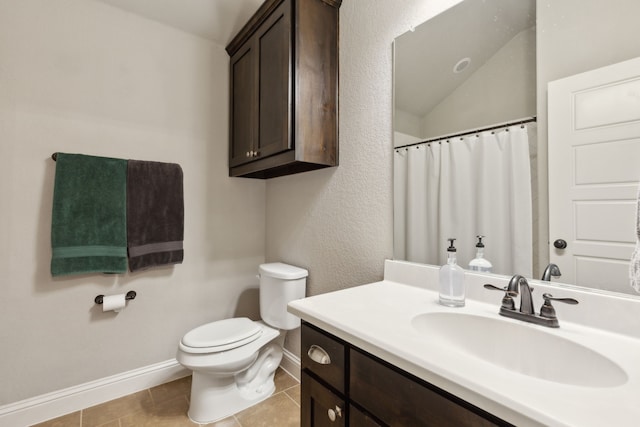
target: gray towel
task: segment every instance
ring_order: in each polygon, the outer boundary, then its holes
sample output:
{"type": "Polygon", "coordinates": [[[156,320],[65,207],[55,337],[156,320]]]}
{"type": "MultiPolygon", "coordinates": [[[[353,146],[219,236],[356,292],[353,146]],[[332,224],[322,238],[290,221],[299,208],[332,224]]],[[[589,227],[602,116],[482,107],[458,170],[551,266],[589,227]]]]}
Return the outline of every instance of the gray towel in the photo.
{"type": "Polygon", "coordinates": [[[183,172],[179,164],[144,161],[129,160],[127,175],[127,242],[130,272],[152,267],[182,263],[184,255],[183,249],[184,227],[183,172]]]}

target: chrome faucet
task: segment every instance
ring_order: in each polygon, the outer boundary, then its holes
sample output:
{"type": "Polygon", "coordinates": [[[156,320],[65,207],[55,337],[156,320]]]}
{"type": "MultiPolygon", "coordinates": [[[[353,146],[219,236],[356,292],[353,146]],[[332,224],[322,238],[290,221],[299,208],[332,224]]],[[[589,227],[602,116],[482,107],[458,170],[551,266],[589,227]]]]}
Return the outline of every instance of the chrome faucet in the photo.
{"type": "Polygon", "coordinates": [[[534,289],[530,287],[526,279],[520,275],[514,275],[510,280],[507,288],[502,288],[489,284],[484,285],[485,289],[503,291],[505,292],[499,313],[504,316],[527,322],[554,328],[560,327],[555,311],[550,301],[557,301],[575,305],[579,302],[572,298],[556,298],[547,293],[543,294],[544,303],[539,314],[535,313],[532,297],[532,292],[534,289]],[[520,294],[520,308],[516,309],[513,298],[518,296],[520,294]]]}
{"type": "Polygon", "coordinates": [[[508,289],[511,289],[512,293],[515,292],[516,297],[518,294],[518,285],[520,292],[520,312],[526,314],[530,315],[535,314],[533,305],[532,294],[533,288],[530,287],[527,281],[524,277],[519,275],[514,275],[508,284],[508,289]]]}
{"type": "Polygon", "coordinates": [[[561,273],[559,268],[556,264],[550,263],[545,269],[542,276],[541,280],[546,281],[551,281],[551,277],[560,277],[561,273]]]}

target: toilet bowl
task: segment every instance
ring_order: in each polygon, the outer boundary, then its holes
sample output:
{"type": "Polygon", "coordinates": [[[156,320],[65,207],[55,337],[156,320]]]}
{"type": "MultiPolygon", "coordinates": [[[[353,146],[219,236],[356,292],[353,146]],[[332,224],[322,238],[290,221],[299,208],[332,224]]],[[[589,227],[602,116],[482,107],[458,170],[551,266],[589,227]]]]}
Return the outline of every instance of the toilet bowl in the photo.
{"type": "Polygon", "coordinates": [[[269,397],[275,391],[274,374],[282,359],[282,350],[286,331],[300,326],[300,319],[288,313],[285,308],[289,301],[305,297],[307,270],[281,263],[272,263],[260,265],[260,304],[262,321],[253,321],[245,317],[226,319],[206,324],[195,328],[185,334],[179,344],[176,358],[180,364],[193,371],[191,395],[188,416],[193,422],[201,424],[216,422],[251,406],[269,397]]]}

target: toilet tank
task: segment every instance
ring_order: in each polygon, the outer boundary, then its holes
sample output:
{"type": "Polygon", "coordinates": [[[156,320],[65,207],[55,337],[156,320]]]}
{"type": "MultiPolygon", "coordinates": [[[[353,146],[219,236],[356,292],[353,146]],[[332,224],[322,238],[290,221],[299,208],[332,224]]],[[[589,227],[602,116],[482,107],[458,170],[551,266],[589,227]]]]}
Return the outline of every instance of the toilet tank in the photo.
{"type": "Polygon", "coordinates": [[[304,269],[283,263],[269,263],[260,265],[259,269],[260,285],[260,312],[263,321],[276,328],[284,330],[289,330],[294,329],[300,326],[300,318],[287,312],[287,304],[291,301],[305,297],[306,287],[306,278],[308,275],[308,271],[304,269]]]}

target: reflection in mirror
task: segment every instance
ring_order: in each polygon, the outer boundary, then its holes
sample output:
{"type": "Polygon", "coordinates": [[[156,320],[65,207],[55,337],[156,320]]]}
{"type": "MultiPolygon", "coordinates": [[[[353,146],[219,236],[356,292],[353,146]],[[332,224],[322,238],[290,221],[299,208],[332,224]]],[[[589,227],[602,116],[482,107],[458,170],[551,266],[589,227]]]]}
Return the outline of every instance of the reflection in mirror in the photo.
{"type": "MultiPolygon", "coordinates": [[[[580,238],[560,232],[549,235],[549,202],[548,187],[559,185],[555,177],[549,178],[547,145],[555,142],[548,138],[547,86],[550,82],[640,56],[633,16],[640,16],[640,1],[620,0],[603,8],[598,0],[576,0],[554,1],[466,0],[394,40],[394,258],[411,259],[413,247],[407,248],[407,236],[426,241],[435,248],[427,251],[432,258],[415,260],[423,263],[441,265],[446,254],[447,237],[456,237],[460,263],[464,268],[475,255],[476,234],[486,234],[484,254],[494,265],[494,271],[503,274],[524,274],[520,264],[501,265],[502,249],[521,256],[525,251],[513,250],[513,244],[495,244],[514,224],[502,219],[504,207],[494,209],[483,215],[496,219],[502,228],[490,232],[478,228],[475,215],[473,221],[463,218],[472,204],[478,205],[478,197],[490,206],[495,203],[494,187],[477,190],[481,178],[473,178],[471,196],[457,199],[444,214],[450,218],[456,228],[442,229],[439,222],[415,233],[406,233],[406,222],[416,215],[401,207],[399,201],[406,202],[408,190],[398,182],[407,179],[396,162],[402,153],[413,150],[433,159],[442,154],[437,147],[447,146],[466,153],[478,149],[471,139],[501,139],[507,129],[495,129],[486,133],[481,129],[536,116],[537,123],[525,126],[529,144],[531,207],[531,245],[525,257],[530,259],[531,277],[540,278],[548,263],[566,255],[552,243],[565,237],[570,249],[581,245],[580,238]],[[464,133],[470,130],[475,133],[454,138],[438,138],[464,133]],[[428,144],[410,145],[427,140],[435,140],[428,144]]],[[[550,279],[562,283],[574,283],[566,277],[576,277],[577,283],[595,289],[635,295],[628,279],[604,273],[585,281],[585,273],[580,273],[578,258],[574,257],[560,267],[568,274],[550,279]]],[[[623,253],[620,264],[626,267],[635,242],[635,217],[626,213],[620,217],[629,234],[617,244],[618,252],[623,253]]],[[[422,202],[422,211],[434,213],[434,204],[458,194],[463,184],[454,182],[450,188],[439,186],[425,190],[431,199],[422,202]]],[[[454,153],[452,166],[446,172],[458,179],[457,174],[497,172],[488,162],[489,149],[482,148],[485,159],[460,168],[455,162],[461,157],[454,153]]],[[[637,187],[640,176],[640,167],[635,169],[625,187],[637,187]]],[[[527,174],[522,164],[511,172],[520,177],[527,174]]],[[[626,199],[625,206],[636,205],[635,190],[633,200],[626,199]]],[[[636,149],[625,152],[628,157],[638,156],[636,149]]],[[[601,218],[599,226],[607,228],[606,218],[601,218]]],[[[510,126],[509,131],[515,134],[519,126],[510,126]]],[[[404,162],[416,172],[414,162],[404,162]]],[[[424,179],[436,171],[422,172],[424,179]]],[[[594,168],[608,167],[600,162],[594,168]]],[[[515,182],[505,178],[502,182],[515,182]]],[[[563,209],[572,211],[571,205],[563,209]]]]}
{"type": "Polygon", "coordinates": [[[409,136],[409,140],[422,140],[536,115],[535,36],[535,0],[466,0],[394,40],[395,109],[394,114],[395,145],[404,144],[403,135],[409,136]]]}
{"type": "Polygon", "coordinates": [[[395,40],[394,175],[395,195],[394,254],[397,259],[440,265],[446,262],[445,243],[450,236],[457,239],[458,261],[465,269],[476,254],[476,235],[484,235],[484,255],[492,264],[492,272],[504,274],[519,273],[530,277],[537,268],[534,262],[533,226],[536,209],[532,200],[531,165],[535,170],[536,140],[535,125],[530,117],[536,114],[535,57],[535,1],[487,0],[483,1],[467,0],[395,40]]]}

